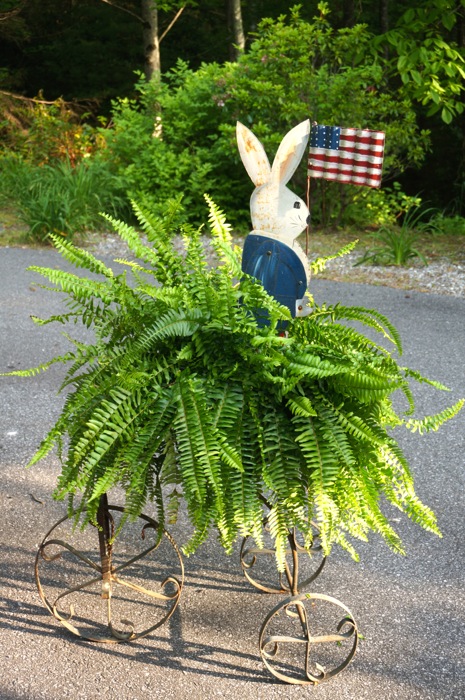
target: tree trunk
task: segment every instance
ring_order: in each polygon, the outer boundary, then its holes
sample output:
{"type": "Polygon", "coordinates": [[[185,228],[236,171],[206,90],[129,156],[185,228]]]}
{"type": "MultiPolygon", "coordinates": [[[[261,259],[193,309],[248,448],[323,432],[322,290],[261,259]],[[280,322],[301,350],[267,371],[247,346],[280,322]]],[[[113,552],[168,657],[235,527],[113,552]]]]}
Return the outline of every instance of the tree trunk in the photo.
{"type": "Polygon", "coordinates": [[[380,28],[380,33],[382,34],[386,33],[389,29],[389,0],[380,0],[379,10],[380,28]]]}
{"type": "Polygon", "coordinates": [[[229,0],[228,2],[229,20],[233,35],[233,45],[231,48],[231,56],[232,60],[236,61],[245,48],[245,37],[243,27],[242,13],[241,0],[229,0]]]}
{"type": "Polygon", "coordinates": [[[144,73],[148,81],[155,76],[159,77],[161,70],[159,41],[158,30],[158,10],[156,0],[141,0],[141,13],[143,21],[143,40],[145,60],[144,73]]]}
{"type": "MultiPolygon", "coordinates": [[[[384,34],[389,31],[389,0],[380,0],[379,11],[380,33],[384,34]]],[[[386,41],[384,48],[384,58],[389,61],[389,47],[386,41]]]]}
{"type": "Polygon", "coordinates": [[[344,28],[350,28],[354,27],[355,23],[355,9],[354,0],[344,0],[343,5],[343,13],[342,24],[344,28]]]}

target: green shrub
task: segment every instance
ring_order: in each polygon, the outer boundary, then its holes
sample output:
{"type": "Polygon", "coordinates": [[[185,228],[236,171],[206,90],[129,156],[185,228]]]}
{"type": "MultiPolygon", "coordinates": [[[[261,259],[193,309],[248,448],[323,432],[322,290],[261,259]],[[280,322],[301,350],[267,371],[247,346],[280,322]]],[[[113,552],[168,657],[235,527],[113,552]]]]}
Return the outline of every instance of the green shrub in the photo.
{"type": "Polygon", "coordinates": [[[432,208],[425,209],[421,207],[421,197],[406,197],[397,186],[392,198],[393,208],[389,209],[392,216],[397,205],[399,210],[394,218],[398,223],[392,222],[392,218],[388,218],[388,223],[383,224],[372,236],[377,244],[366,252],[356,265],[363,264],[367,262],[384,265],[407,266],[411,260],[418,258],[426,265],[428,264],[426,259],[416,246],[419,232],[436,234],[437,230],[434,216],[430,216],[437,211],[432,208]]]}
{"type": "Polygon", "coordinates": [[[0,132],[1,140],[0,153],[9,154],[13,152],[21,157],[27,162],[34,165],[54,164],[58,161],[68,161],[74,166],[97,151],[101,144],[97,131],[76,110],[77,106],[59,99],[50,104],[45,102],[39,94],[39,99],[18,99],[7,93],[0,93],[0,111],[10,116],[0,122],[0,132]]]}
{"type": "Polygon", "coordinates": [[[79,163],[73,168],[69,162],[65,161],[53,165],[34,166],[17,157],[6,157],[0,160],[1,188],[2,197],[14,205],[20,218],[29,228],[29,237],[38,242],[45,242],[51,233],[72,238],[74,234],[102,228],[104,222],[99,213],[105,210],[120,214],[126,207],[121,179],[111,173],[104,163],[90,159],[79,163]]]}
{"type": "MultiPolygon", "coordinates": [[[[141,79],[137,85],[137,99],[116,101],[113,108],[112,127],[101,132],[107,143],[105,156],[124,177],[133,196],[143,195],[161,209],[174,192],[184,194],[188,219],[197,223],[202,220],[202,193],[207,190],[222,207],[231,211],[232,223],[244,227],[249,225],[248,204],[251,189],[237,152],[235,124],[238,119],[253,129],[271,156],[276,150],[282,135],[298,122],[308,118],[329,124],[386,130],[385,174],[390,177],[422,162],[429,143],[428,133],[418,128],[411,103],[388,86],[384,77],[382,60],[372,48],[372,38],[364,25],[342,30],[332,29],[324,12],[311,23],[302,20],[295,8],[289,17],[262,21],[250,49],[235,63],[203,65],[194,72],[182,61],[160,81],[148,84],[141,79]]],[[[342,223],[347,207],[364,209],[366,201],[359,196],[360,187],[313,179],[311,203],[314,222],[342,223]]],[[[306,184],[306,162],[295,177],[294,185],[304,193],[306,184]]]]}
{"type": "Polygon", "coordinates": [[[376,245],[365,253],[362,258],[357,261],[355,265],[370,263],[377,265],[407,266],[412,259],[419,258],[426,266],[427,262],[425,258],[416,246],[418,239],[418,235],[410,228],[391,225],[385,225],[372,235],[376,241],[376,245]]]}
{"type": "MultiPolygon", "coordinates": [[[[151,245],[145,246],[134,228],[108,218],[140,262],[127,262],[132,278],[114,272],[90,254],[55,236],[53,241],[68,262],[93,274],[87,278],[56,269],[32,268],[63,292],[69,312],[38,323],[82,321],[96,332],[92,343],[75,342],[70,352],[33,370],[12,372],[26,377],[59,361],[68,366],[63,386],[70,388],[62,413],[32,460],[33,464],[57,446],[62,465],[55,497],[68,498],[71,511],[77,504],[76,523],[84,512],[84,522],[95,522],[100,497],[117,484],[126,491],[125,516],[136,518],[149,500],[155,502],[160,529],[175,514],[180,498],[185,499],[193,533],[184,550],[192,553],[215,525],[227,552],[237,537],[250,535],[262,543],[263,497],[269,502],[268,524],[275,542],[278,567],[283,570],[289,528],[299,527],[308,546],[313,540],[312,519],[317,520],[325,554],[337,542],[357,557],[350,537],[366,540],[369,531],[379,532],[394,550],[402,551],[401,540],[381,508],[385,498],[429,531],[438,532],[434,514],[416,497],[408,464],[392,434],[394,428],[421,432],[434,430],[460,410],[463,402],[425,419],[413,419],[412,380],[445,388],[398,364],[391,352],[344,322],[354,320],[375,331],[400,354],[402,346],[396,329],[379,312],[358,307],[314,305],[310,316],[291,320],[289,311],[268,295],[258,281],[241,274],[240,249],[231,249],[229,228],[215,205],[209,205],[213,243],[220,263],[214,269],[208,266],[198,230],[185,229],[185,256],[170,244],[172,211],[162,221],[136,207],[139,223],[151,245]],[[398,415],[390,397],[400,389],[411,406],[406,415],[398,415]],[[267,310],[270,326],[257,326],[255,309],[267,310]],[[286,338],[277,333],[282,320],[289,323],[286,338]]],[[[323,267],[321,259],[313,264],[314,271],[323,267]]]]}
{"type": "Polygon", "coordinates": [[[215,140],[219,137],[218,128],[221,115],[211,98],[214,87],[214,79],[219,69],[217,65],[205,66],[202,74],[197,75],[180,62],[177,69],[171,72],[165,84],[155,81],[148,83],[142,78],[136,84],[137,99],[122,99],[114,102],[111,127],[100,131],[107,145],[100,155],[124,180],[129,197],[145,202],[152,211],[162,214],[167,202],[175,196],[181,194],[183,199],[183,219],[196,222],[202,221],[204,205],[203,193],[207,191],[213,193],[221,203],[235,203],[234,186],[231,186],[228,159],[221,163],[214,151],[215,140]]]}
{"type": "MultiPolygon", "coordinates": [[[[383,170],[386,177],[393,177],[408,167],[421,164],[429,144],[428,134],[418,128],[412,104],[389,87],[385,79],[382,60],[372,49],[372,37],[364,24],[348,29],[336,30],[331,27],[324,10],[311,24],[301,19],[297,8],[290,11],[289,18],[281,17],[276,20],[262,20],[255,41],[237,63],[225,66],[223,86],[218,83],[217,101],[223,103],[224,117],[230,120],[223,132],[231,138],[236,119],[243,121],[261,138],[268,153],[274,153],[279,143],[280,135],[296,123],[307,118],[325,124],[376,129],[386,132],[386,147],[383,170]]],[[[362,188],[314,178],[311,184],[311,206],[314,223],[342,223],[346,207],[354,201],[362,188]]],[[[305,191],[307,163],[303,162],[294,185],[305,191]]]]}
{"type": "Polygon", "coordinates": [[[347,208],[344,214],[342,224],[362,227],[388,225],[396,224],[409,210],[412,211],[422,206],[421,196],[406,195],[398,182],[394,182],[392,186],[378,189],[359,187],[353,198],[352,202],[347,208]]]}
{"type": "Polygon", "coordinates": [[[451,216],[447,216],[443,214],[438,214],[432,218],[432,223],[435,233],[439,235],[454,236],[465,236],[465,218],[459,215],[451,216]]]}

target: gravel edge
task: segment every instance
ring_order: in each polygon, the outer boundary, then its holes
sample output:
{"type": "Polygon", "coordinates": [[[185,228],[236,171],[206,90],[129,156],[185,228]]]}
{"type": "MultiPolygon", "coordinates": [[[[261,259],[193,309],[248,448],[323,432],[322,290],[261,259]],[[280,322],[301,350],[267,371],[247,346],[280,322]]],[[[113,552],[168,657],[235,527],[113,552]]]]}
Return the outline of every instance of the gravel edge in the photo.
{"type": "MultiPolygon", "coordinates": [[[[325,270],[317,276],[321,279],[348,282],[371,284],[416,291],[461,297],[465,295],[465,264],[456,264],[447,259],[440,259],[427,265],[416,264],[406,268],[391,266],[362,265],[354,266],[363,254],[359,252],[353,252],[328,263],[325,270]]],[[[88,240],[86,245],[97,257],[101,256],[118,257],[131,259],[132,255],[125,242],[117,236],[109,234],[88,240]]],[[[203,240],[209,262],[214,263],[214,253],[209,237],[204,235],[203,240]]],[[[174,247],[179,251],[183,250],[183,243],[181,237],[176,236],[173,241],[174,247]]],[[[239,246],[243,245],[244,238],[236,238],[235,241],[239,246]]]]}

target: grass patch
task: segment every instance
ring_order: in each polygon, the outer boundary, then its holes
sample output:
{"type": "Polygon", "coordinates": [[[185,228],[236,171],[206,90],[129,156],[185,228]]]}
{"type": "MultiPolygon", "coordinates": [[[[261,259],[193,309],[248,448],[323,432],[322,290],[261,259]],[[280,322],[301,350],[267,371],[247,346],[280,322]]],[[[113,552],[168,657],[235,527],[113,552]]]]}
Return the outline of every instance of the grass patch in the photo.
{"type": "MultiPolygon", "coordinates": [[[[355,239],[360,240],[354,252],[363,253],[373,247],[373,231],[369,230],[341,229],[343,230],[318,230],[310,233],[308,249],[310,257],[329,255],[335,253],[342,247],[355,239]]],[[[465,236],[449,235],[435,235],[424,233],[419,233],[415,242],[415,246],[426,260],[428,264],[445,259],[454,264],[465,264],[465,236]]],[[[305,236],[301,236],[299,241],[304,250],[306,246],[305,236]]],[[[411,266],[423,265],[421,260],[412,261],[411,266]]]]}
{"type": "Polygon", "coordinates": [[[37,244],[32,244],[28,236],[29,232],[28,228],[20,219],[17,211],[9,207],[4,207],[0,209],[0,247],[37,247],[37,244]]]}

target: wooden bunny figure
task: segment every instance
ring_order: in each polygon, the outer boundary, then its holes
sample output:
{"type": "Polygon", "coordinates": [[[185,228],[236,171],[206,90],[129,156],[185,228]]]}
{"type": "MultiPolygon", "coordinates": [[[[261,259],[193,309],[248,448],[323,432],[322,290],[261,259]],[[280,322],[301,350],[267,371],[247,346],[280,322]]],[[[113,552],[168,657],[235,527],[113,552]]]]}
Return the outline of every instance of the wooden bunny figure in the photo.
{"type": "MultiPolygon", "coordinates": [[[[253,229],[245,241],[242,262],[242,271],[261,281],[266,291],[289,309],[293,317],[308,315],[310,311],[305,295],[310,279],[308,260],[296,239],[309,223],[309,211],[304,201],[292,192],[286,185],[297,168],[306,149],[310,131],[310,121],[308,120],[293,128],[282,140],[271,167],[261,143],[247,127],[238,122],[236,131],[239,151],[243,163],[255,187],[250,204],[253,229]]],[[[261,323],[266,323],[266,319],[261,319],[261,323]]]]}

